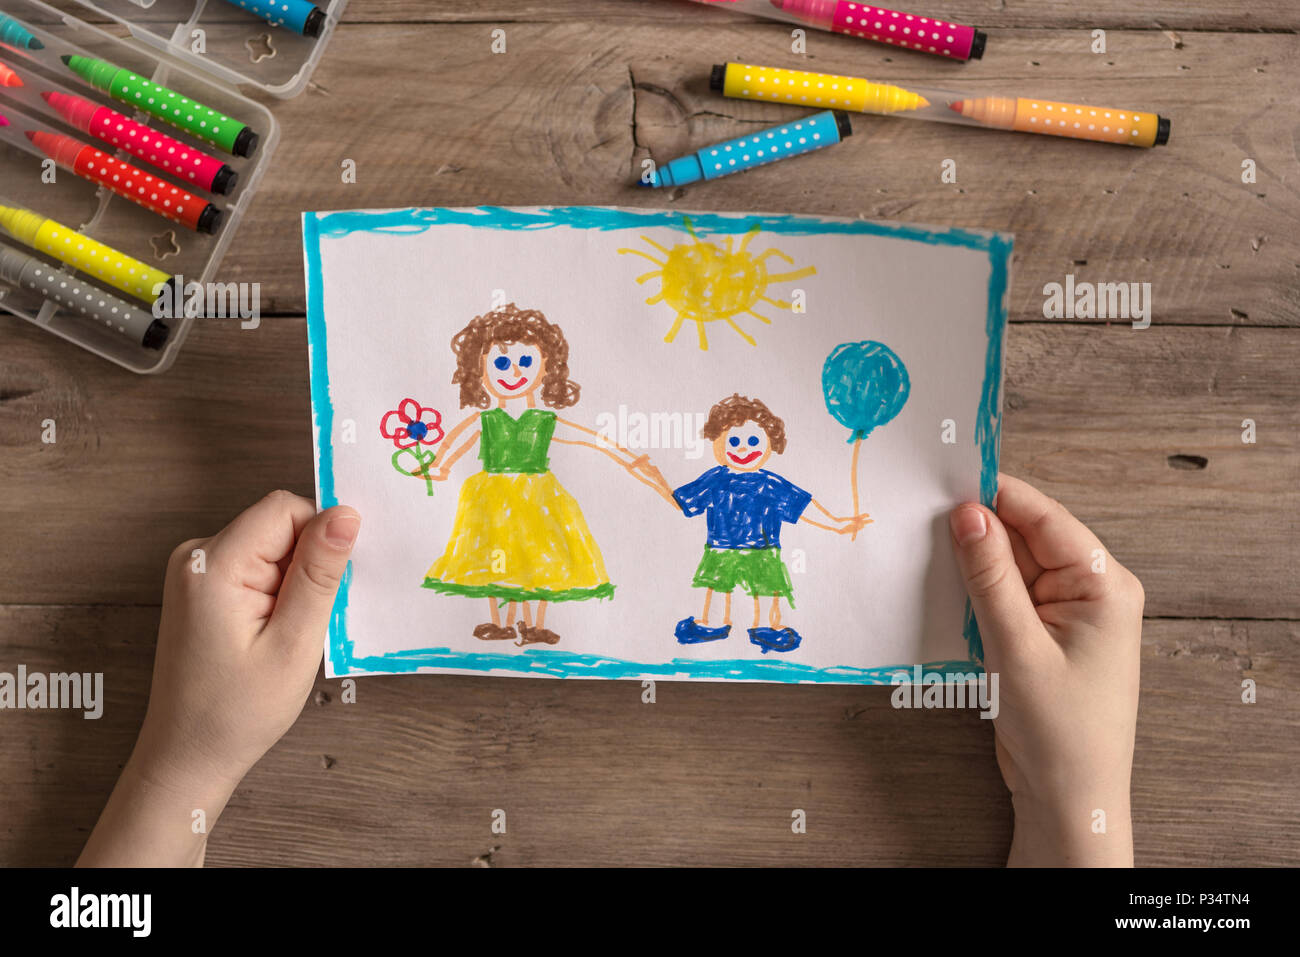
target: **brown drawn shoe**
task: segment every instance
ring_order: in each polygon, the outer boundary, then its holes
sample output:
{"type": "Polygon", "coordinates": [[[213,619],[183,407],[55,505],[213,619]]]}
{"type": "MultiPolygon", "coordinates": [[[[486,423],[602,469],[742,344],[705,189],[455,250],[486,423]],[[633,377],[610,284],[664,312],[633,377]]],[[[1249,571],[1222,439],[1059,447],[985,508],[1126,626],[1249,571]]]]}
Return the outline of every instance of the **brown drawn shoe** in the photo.
{"type": "Polygon", "coordinates": [[[515,643],[520,646],[536,643],[556,644],[561,639],[558,634],[542,627],[532,627],[520,621],[515,624],[519,634],[519,641],[515,643]]]}
{"type": "Polygon", "coordinates": [[[488,622],[476,626],[473,632],[474,637],[484,641],[510,640],[515,637],[514,629],[508,626],[503,626],[488,622]]]}

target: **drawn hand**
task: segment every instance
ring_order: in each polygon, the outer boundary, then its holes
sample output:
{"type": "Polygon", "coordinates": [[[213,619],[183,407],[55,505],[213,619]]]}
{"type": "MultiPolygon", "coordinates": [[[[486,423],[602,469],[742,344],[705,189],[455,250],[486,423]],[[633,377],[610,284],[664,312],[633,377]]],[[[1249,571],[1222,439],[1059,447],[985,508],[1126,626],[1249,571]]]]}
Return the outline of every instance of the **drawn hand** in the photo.
{"type": "Polygon", "coordinates": [[[836,518],[843,524],[835,530],[838,534],[851,534],[860,530],[873,521],[868,513],[862,513],[856,516],[845,518],[836,518]]]}
{"type": "Polygon", "coordinates": [[[994,717],[997,762],[1013,798],[1016,825],[1008,864],[1132,866],[1129,794],[1137,708],[1143,589],[1136,577],[1106,552],[1097,537],[1060,504],[1018,479],[1000,474],[996,513],[976,504],[961,505],[950,516],[952,542],[983,640],[986,670],[998,674],[998,714],[994,717]],[[1105,812],[1106,833],[1093,833],[1095,810],[1105,812]]]}
{"type": "Polygon", "coordinates": [[[245,511],[212,538],[185,542],[172,553],[167,570],[149,706],[134,751],[82,856],[83,865],[201,864],[205,837],[190,830],[193,809],[203,810],[209,831],[240,779],[296,720],[313,686],[336,593],[361,522],[355,510],[340,506],[318,514],[312,501],[286,492],[273,492],[245,511]]]}
{"type": "Polygon", "coordinates": [[[392,462],[395,469],[404,475],[423,480],[429,479],[440,480],[446,476],[439,478],[433,466],[436,456],[432,452],[414,447],[400,450],[393,455],[392,462]]]}

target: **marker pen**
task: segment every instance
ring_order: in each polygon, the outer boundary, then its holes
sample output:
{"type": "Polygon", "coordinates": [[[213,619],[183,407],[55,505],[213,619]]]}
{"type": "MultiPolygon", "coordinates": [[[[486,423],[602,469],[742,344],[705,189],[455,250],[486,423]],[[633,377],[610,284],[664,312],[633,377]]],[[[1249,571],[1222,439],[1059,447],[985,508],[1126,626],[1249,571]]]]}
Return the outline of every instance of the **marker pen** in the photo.
{"type": "Polygon", "coordinates": [[[113,109],[72,94],[44,91],[40,96],[70,125],[161,169],[165,170],[207,191],[223,194],[231,193],[238,179],[238,173],[227,164],[201,150],[136,121],[113,109]]]}
{"type": "Polygon", "coordinates": [[[826,110],[704,148],[674,160],[656,170],[647,185],[663,187],[683,185],[701,180],[711,180],[839,143],[852,132],[848,116],[844,112],[826,110]]]}
{"type": "Polygon", "coordinates": [[[0,279],[22,288],[30,289],[55,304],[90,320],[101,323],[147,348],[160,350],[170,334],[170,326],[149,313],[66,272],[61,271],[22,251],[0,243],[0,279]]]}

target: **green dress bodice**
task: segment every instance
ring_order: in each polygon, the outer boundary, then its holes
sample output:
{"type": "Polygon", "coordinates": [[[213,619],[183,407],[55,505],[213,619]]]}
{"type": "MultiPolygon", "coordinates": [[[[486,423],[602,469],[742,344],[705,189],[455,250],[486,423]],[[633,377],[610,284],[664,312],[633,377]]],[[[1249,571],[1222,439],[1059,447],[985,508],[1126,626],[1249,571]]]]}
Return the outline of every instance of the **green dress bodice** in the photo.
{"type": "Polygon", "coordinates": [[[549,467],[548,450],[556,425],[556,414],[552,411],[532,408],[525,411],[517,419],[501,408],[493,408],[480,413],[480,426],[481,432],[479,457],[487,473],[545,473],[549,467]]]}

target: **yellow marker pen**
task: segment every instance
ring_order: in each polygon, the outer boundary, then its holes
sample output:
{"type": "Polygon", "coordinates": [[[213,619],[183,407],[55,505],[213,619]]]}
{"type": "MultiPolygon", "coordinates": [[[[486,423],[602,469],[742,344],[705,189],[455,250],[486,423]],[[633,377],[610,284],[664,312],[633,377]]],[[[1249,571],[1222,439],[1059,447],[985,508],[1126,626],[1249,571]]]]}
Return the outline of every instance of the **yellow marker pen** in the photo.
{"type": "Polygon", "coordinates": [[[167,273],[126,255],[71,228],[32,211],[17,207],[0,205],[0,226],[17,240],[143,301],[152,303],[159,297],[160,286],[170,283],[174,277],[167,273]]]}
{"type": "Polygon", "coordinates": [[[738,63],[714,66],[709,86],[729,97],[775,102],[796,106],[895,115],[985,128],[1044,134],[1148,148],[1168,143],[1171,121],[1151,111],[1092,106],[1035,98],[973,95],[909,84],[907,88],[855,77],[738,63]]]}
{"type": "Polygon", "coordinates": [[[899,86],[874,82],[860,78],[746,64],[732,64],[713,66],[710,84],[711,88],[733,98],[761,99],[812,107],[823,107],[867,113],[889,114],[920,109],[930,105],[928,100],[917,93],[899,86]]]}

